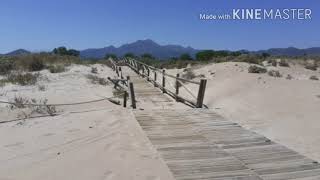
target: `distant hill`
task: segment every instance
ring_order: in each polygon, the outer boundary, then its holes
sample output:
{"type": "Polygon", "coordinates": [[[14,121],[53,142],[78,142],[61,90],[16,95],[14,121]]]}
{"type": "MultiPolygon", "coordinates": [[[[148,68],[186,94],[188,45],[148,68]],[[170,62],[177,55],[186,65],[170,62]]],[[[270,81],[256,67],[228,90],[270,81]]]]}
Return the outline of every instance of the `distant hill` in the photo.
{"type": "MultiPolygon", "coordinates": [[[[160,45],[153,41],[149,39],[146,40],[139,40],[135,42],[123,45],[117,48],[113,46],[109,46],[104,48],[88,49],[84,50],[80,52],[80,56],[86,58],[103,58],[107,53],[114,54],[118,56],[122,56],[127,53],[133,53],[136,55],[140,55],[146,53],[152,54],[154,56],[161,59],[167,59],[173,57],[179,57],[182,53],[187,53],[194,57],[196,53],[201,51],[190,47],[185,47],[178,45],[160,45]]],[[[273,48],[265,50],[254,51],[250,51],[251,53],[258,54],[267,53],[274,56],[302,56],[306,55],[311,56],[320,56],[320,47],[316,47],[304,49],[300,49],[293,47],[286,48],[273,48]]],[[[241,50],[241,52],[250,52],[245,50],[241,50]]]]}
{"type": "Polygon", "coordinates": [[[266,50],[262,50],[254,52],[259,54],[263,53],[267,53],[274,56],[302,56],[306,55],[311,56],[320,56],[320,47],[316,47],[304,49],[299,49],[294,47],[291,47],[287,48],[273,48],[266,50]]]}
{"type": "Polygon", "coordinates": [[[136,55],[140,55],[146,53],[147,53],[151,54],[157,58],[163,59],[167,59],[173,57],[179,57],[181,54],[186,53],[190,54],[191,56],[195,56],[195,55],[199,50],[194,49],[190,47],[185,47],[178,45],[160,45],[149,39],[145,40],[139,40],[135,42],[129,44],[125,44],[117,48],[113,46],[105,47],[106,48],[88,49],[84,50],[80,52],[80,56],[86,58],[103,58],[106,54],[110,53],[111,54],[115,54],[118,56],[122,56],[127,53],[132,53],[136,55]]]}
{"type": "MultiPolygon", "coordinates": [[[[95,48],[87,49],[80,51],[80,56],[84,58],[98,58],[96,59],[103,58],[107,54],[115,54],[120,57],[127,53],[132,53],[136,55],[141,55],[145,53],[151,54],[155,57],[161,59],[168,59],[172,57],[179,57],[182,53],[187,53],[194,57],[197,52],[202,51],[189,47],[185,47],[178,45],[160,45],[153,41],[149,39],[145,40],[139,40],[135,42],[123,45],[119,47],[110,46],[102,48],[95,48]]],[[[300,49],[293,47],[286,48],[273,48],[265,50],[254,51],[240,50],[240,52],[258,54],[267,53],[273,56],[289,56],[293,57],[306,56],[304,55],[311,56],[320,56],[320,47],[315,47],[304,49],[300,49]]],[[[29,54],[32,52],[22,49],[17,50],[13,51],[6,54],[0,54],[0,56],[15,56],[29,54]]]]}
{"type": "Polygon", "coordinates": [[[20,55],[31,54],[31,52],[23,49],[20,49],[13,51],[6,54],[2,54],[5,56],[19,56],[20,55]]]}

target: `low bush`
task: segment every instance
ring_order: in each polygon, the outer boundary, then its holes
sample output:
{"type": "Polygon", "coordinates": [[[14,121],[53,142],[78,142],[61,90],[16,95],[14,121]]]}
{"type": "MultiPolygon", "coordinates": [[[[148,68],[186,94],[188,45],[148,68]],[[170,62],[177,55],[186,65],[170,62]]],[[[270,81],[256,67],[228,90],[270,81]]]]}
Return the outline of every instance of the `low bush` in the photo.
{"type": "Polygon", "coordinates": [[[311,80],[318,80],[320,79],[316,76],[314,75],[309,78],[311,80]]]}
{"type": "Polygon", "coordinates": [[[120,98],[122,99],[124,95],[125,91],[123,90],[122,90],[117,89],[113,90],[113,97],[120,98]]]}
{"type": "Polygon", "coordinates": [[[43,60],[42,59],[37,57],[33,57],[28,66],[29,70],[32,71],[40,71],[44,69],[45,69],[45,65],[43,60]]]}
{"type": "Polygon", "coordinates": [[[46,86],[44,85],[39,85],[38,88],[39,91],[45,91],[46,90],[46,86]]]}
{"type": "Polygon", "coordinates": [[[29,114],[25,114],[24,112],[24,118],[28,118],[32,116],[31,115],[35,113],[44,115],[48,115],[52,116],[56,115],[57,111],[55,106],[47,104],[48,100],[46,99],[41,100],[37,101],[36,99],[29,99],[24,97],[16,96],[13,100],[13,104],[10,105],[10,109],[22,109],[27,108],[31,109],[31,112],[29,114]]]}
{"type": "Polygon", "coordinates": [[[64,65],[58,64],[60,65],[50,65],[48,68],[51,73],[59,73],[67,71],[66,70],[64,65]]]}
{"type": "Polygon", "coordinates": [[[277,66],[277,61],[275,59],[271,59],[267,61],[269,62],[268,63],[275,67],[277,66]]]}
{"type": "Polygon", "coordinates": [[[15,96],[13,100],[13,104],[10,105],[10,109],[14,109],[17,108],[21,109],[22,108],[26,108],[28,103],[31,103],[28,101],[30,100],[24,97],[15,96]]]}
{"type": "Polygon", "coordinates": [[[260,56],[256,55],[248,54],[243,54],[239,56],[233,61],[241,62],[245,62],[253,64],[261,64],[263,60],[260,56]]]}
{"type": "Polygon", "coordinates": [[[4,59],[0,59],[0,75],[5,75],[10,73],[15,67],[15,65],[13,61],[12,60],[3,58],[4,59]]]}
{"type": "Polygon", "coordinates": [[[86,76],[89,80],[90,80],[92,84],[94,84],[107,85],[108,83],[106,79],[105,78],[101,78],[97,76],[89,74],[86,76]]]}
{"type": "Polygon", "coordinates": [[[287,60],[281,59],[279,63],[279,66],[285,67],[289,67],[289,63],[286,61],[287,60]]]}
{"type": "Polygon", "coordinates": [[[266,68],[254,65],[252,65],[248,68],[248,72],[251,73],[266,73],[267,71],[267,69],[266,68]]]}
{"type": "Polygon", "coordinates": [[[288,74],[286,78],[286,79],[291,80],[294,78],[289,74],[288,74]]]}
{"type": "Polygon", "coordinates": [[[96,74],[98,73],[98,69],[96,67],[92,67],[91,69],[91,73],[96,74]]]}
{"type": "Polygon", "coordinates": [[[38,73],[34,74],[30,73],[24,73],[26,74],[18,73],[12,73],[8,75],[6,79],[4,79],[2,80],[9,83],[18,84],[22,86],[31,85],[37,84],[36,83],[40,74],[38,73]]]}
{"type": "Polygon", "coordinates": [[[311,70],[316,71],[318,67],[316,63],[309,63],[305,65],[305,68],[311,70]]]}
{"type": "Polygon", "coordinates": [[[196,76],[194,72],[190,69],[186,69],[184,73],[182,74],[181,78],[182,78],[190,80],[196,78],[196,76]]]}
{"type": "Polygon", "coordinates": [[[269,72],[268,70],[268,75],[274,77],[282,77],[282,76],[278,70],[270,70],[269,72]]]}

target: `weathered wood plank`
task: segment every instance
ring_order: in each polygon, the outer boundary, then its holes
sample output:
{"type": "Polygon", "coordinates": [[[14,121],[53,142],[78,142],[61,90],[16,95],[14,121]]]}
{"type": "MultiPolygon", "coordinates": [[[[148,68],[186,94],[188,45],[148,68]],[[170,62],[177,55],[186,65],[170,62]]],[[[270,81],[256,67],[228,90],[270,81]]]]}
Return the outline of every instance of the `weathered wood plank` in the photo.
{"type": "Polygon", "coordinates": [[[314,162],[314,161],[291,150],[286,147],[276,143],[261,135],[245,129],[236,123],[228,121],[211,110],[201,109],[170,109],[171,106],[175,107],[178,103],[174,101],[151,84],[137,76],[131,76],[131,82],[134,82],[137,105],[138,108],[147,107],[153,110],[134,111],[135,117],[150,140],[172,172],[176,179],[195,180],[207,180],[211,179],[222,180],[241,179],[245,180],[258,179],[268,179],[272,180],[279,179],[320,179],[320,165],[314,162]]]}
{"type": "Polygon", "coordinates": [[[135,115],[142,128],[146,133],[152,143],[156,148],[174,175],[178,179],[279,179],[306,178],[312,179],[320,177],[320,165],[305,157],[256,133],[247,130],[235,123],[230,122],[209,110],[155,110],[153,111],[136,111],[135,115]]]}

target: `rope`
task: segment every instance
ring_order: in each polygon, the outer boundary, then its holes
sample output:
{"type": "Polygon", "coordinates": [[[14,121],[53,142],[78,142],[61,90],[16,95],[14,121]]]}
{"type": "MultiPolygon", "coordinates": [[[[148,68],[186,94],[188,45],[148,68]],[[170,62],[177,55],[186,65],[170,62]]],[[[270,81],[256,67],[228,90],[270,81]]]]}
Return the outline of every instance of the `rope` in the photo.
{"type": "Polygon", "coordinates": [[[58,104],[42,104],[26,103],[17,103],[5,101],[0,101],[0,103],[7,104],[16,105],[16,104],[28,106],[64,106],[75,105],[86,104],[91,103],[98,102],[106,100],[112,100],[113,97],[109,98],[104,98],[96,100],[88,101],[74,103],[58,104]]]}
{"type": "Polygon", "coordinates": [[[197,97],[190,91],[192,90],[190,90],[179,80],[177,80],[180,84],[183,88],[184,87],[185,90],[196,100],[197,100],[197,97]]]}

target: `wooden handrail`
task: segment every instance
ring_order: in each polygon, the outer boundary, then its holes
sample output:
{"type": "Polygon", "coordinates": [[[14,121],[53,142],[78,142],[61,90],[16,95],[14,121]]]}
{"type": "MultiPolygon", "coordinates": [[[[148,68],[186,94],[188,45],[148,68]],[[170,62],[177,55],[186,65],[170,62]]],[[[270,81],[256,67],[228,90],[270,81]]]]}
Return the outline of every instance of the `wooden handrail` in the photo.
{"type": "MultiPolygon", "coordinates": [[[[203,103],[205,92],[207,79],[201,79],[200,82],[194,81],[188,79],[182,78],[181,78],[178,73],[176,76],[166,73],[164,69],[159,69],[146,64],[137,60],[133,59],[125,59],[126,64],[130,67],[136,72],[140,75],[144,77],[147,77],[147,80],[152,82],[153,83],[155,87],[159,87],[162,91],[164,93],[166,93],[173,97],[178,101],[184,102],[189,104],[194,107],[201,108],[203,107],[203,103]],[[166,88],[166,81],[165,77],[169,77],[175,79],[176,84],[174,90],[175,88],[175,92],[172,92],[170,89],[166,88]],[[198,95],[193,95],[195,94],[182,83],[186,82],[194,84],[199,85],[198,95]],[[186,98],[179,95],[179,87],[181,86],[193,97],[195,101],[186,98]],[[162,75],[162,81],[161,83],[157,82],[158,76],[157,78],[158,73],[162,75]],[[150,77],[150,70],[154,72],[154,78],[150,77]],[[142,70],[142,72],[139,71],[142,70]]],[[[168,83],[170,83],[169,80],[168,83]]]]}
{"type": "MultiPolygon", "coordinates": [[[[166,73],[164,73],[164,75],[172,78],[174,79],[178,78],[177,79],[183,82],[186,82],[195,84],[200,85],[200,82],[194,81],[187,79],[179,77],[177,78],[176,76],[166,73]]],[[[136,63],[143,65],[155,71],[159,71],[157,72],[162,73],[162,69],[154,68],[156,67],[151,66],[139,61],[134,59],[129,59],[136,63]]]]}

